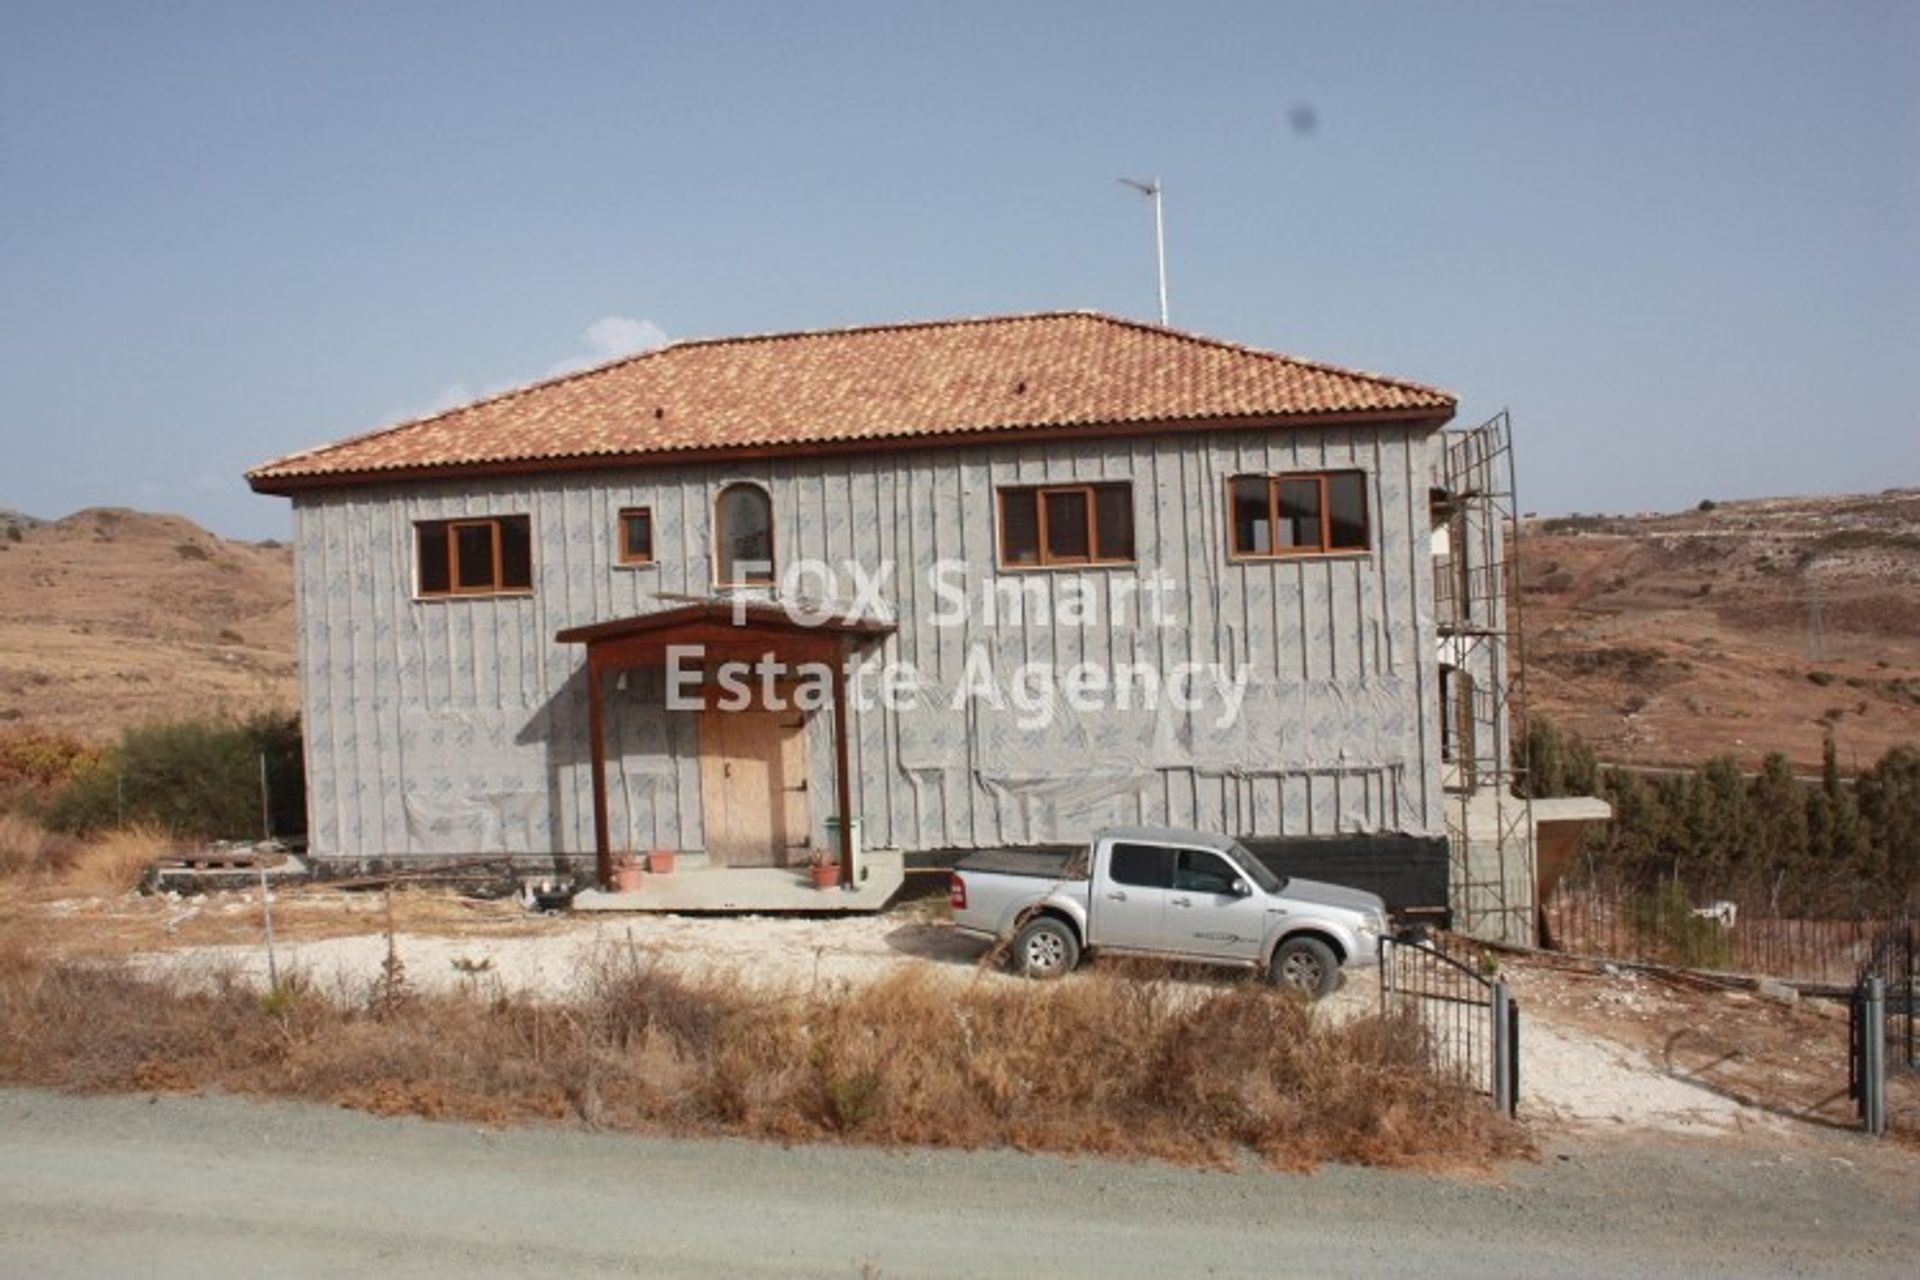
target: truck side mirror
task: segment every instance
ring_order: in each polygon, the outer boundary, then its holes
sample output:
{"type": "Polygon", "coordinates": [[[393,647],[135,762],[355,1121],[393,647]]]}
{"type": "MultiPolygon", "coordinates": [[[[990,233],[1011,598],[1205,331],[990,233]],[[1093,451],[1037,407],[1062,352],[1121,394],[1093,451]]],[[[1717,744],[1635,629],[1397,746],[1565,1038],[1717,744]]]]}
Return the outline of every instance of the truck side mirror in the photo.
{"type": "Polygon", "coordinates": [[[1232,883],[1231,892],[1238,897],[1246,897],[1251,895],[1252,891],[1251,886],[1243,879],[1236,878],[1232,883]]]}

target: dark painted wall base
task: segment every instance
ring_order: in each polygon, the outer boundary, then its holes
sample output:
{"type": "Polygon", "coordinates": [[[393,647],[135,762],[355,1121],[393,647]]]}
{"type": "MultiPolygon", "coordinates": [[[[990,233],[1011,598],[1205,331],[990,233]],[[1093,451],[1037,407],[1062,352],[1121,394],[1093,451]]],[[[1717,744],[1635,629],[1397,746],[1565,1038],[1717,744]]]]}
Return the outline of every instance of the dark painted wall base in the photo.
{"type": "Polygon", "coordinates": [[[1277,873],[1347,886],[1379,894],[1392,914],[1446,927],[1449,922],[1448,889],[1450,857],[1447,838],[1389,834],[1282,839],[1243,838],[1243,843],[1277,873]]]}

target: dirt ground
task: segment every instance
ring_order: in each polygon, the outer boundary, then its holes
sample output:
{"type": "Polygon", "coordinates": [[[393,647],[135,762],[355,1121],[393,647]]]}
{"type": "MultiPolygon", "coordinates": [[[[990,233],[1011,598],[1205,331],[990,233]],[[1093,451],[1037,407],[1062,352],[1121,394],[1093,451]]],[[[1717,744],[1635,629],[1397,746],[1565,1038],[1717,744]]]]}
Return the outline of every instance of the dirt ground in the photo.
{"type": "Polygon", "coordinates": [[[112,740],[126,727],[150,720],[220,711],[241,714],[296,705],[291,552],[286,546],[242,543],[219,538],[182,517],[113,509],[92,509],[23,530],[17,540],[0,533],[0,727],[15,723],[69,732],[94,741],[112,740]]]}
{"type": "MultiPolygon", "coordinates": [[[[386,895],[301,888],[274,893],[275,964],[341,1000],[362,999],[381,976],[392,945],[409,983],[419,990],[511,990],[562,1000],[607,948],[646,953],[691,971],[712,968],[746,973],[766,983],[797,985],[869,981],[902,965],[919,964],[957,983],[1017,981],[986,960],[981,944],[952,932],[939,897],[910,900],[881,915],[840,917],[535,915],[513,901],[478,901],[421,889],[386,895]]],[[[1523,1116],[1544,1128],[1736,1135],[1783,1132],[1798,1124],[1847,1128],[1845,1009],[1837,1002],[1807,999],[1787,1004],[1702,983],[1508,956],[1500,964],[1523,1010],[1523,1116]]],[[[146,971],[194,981],[232,970],[264,985],[268,966],[258,891],[192,898],[21,896],[0,906],[40,949],[69,958],[125,959],[146,971]]],[[[1371,971],[1358,969],[1320,1011],[1335,1019],[1375,1007],[1380,995],[1371,971]]],[[[1907,1079],[1894,1099],[1896,1118],[1909,1133],[1920,1128],[1920,1093],[1907,1079]]],[[[1179,978],[1199,988],[1237,980],[1227,972],[1200,969],[1179,978]]]]}
{"type": "Polygon", "coordinates": [[[1751,768],[1769,751],[1783,751],[1799,768],[1818,769],[1824,737],[1833,735],[1844,771],[1868,767],[1888,748],[1920,738],[1920,492],[1908,488],[1872,495],[1755,499],[1669,515],[1559,517],[1528,520],[1523,528],[1522,603],[1529,707],[1588,738],[1606,760],[1652,765],[1692,765],[1729,752],[1751,768]]]}

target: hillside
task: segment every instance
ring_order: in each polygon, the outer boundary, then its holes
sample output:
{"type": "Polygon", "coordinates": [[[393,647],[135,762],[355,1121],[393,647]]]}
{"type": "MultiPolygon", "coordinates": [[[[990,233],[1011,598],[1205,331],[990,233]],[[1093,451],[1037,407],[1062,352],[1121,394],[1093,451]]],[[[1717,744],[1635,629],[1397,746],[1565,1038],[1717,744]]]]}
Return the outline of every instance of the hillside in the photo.
{"type": "Polygon", "coordinates": [[[1729,751],[1749,763],[1776,749],[1804,767],[1818,767],[1824,734],[1833,732],[1844,769],[1866,766],[1896,742],[1920,742],[1920,489],[1904,489],[1873,495],[1732,501],[1676,515],[1531,519],[1524,524],[1523,593],[1531,706],[1594,741],[1605,760],[1682,765],[1729,751]]]}
{"type": "Polygon", "coordinates": [[[17,541],[19,536],[41,525],[42,521],[24,513],[5,508],[0,508],[0,541],[17,541]]]}
{"type": "Polygon", "coordinates": [[[180,517],[94,508],[48,523],[9,514],[0,531],[0,724],[32,723],[97,739],[114,737],[125,724],[190,713],[293,707],[295,698],[291,553],[286,547],[229,542],[180,517]]]}
{"type": "MultiPolygon", "coordinates": [[[[1920,740],[1920,489],[1865,496],[1739,501],[1675,515],[1529,519],[1524,525],[1524,604],[1531,706],[1593,739],[1606,759],[1685,765],[1726,750],[1751,763],[1775,748],[1809,769],[1818,765],[1823,735],[1832,728],[1847,767],[1869,763],[1894,742],[1920,740]],[[1817,656],[1810,616],[1817,581],[1820,622],[1817,656]]],[[[285,547],[228,542],[177,516],[93,509],[48,523],[8,513],[0,523],[0,722],[31,722],[102,738],[142,719],[218,708],[240,712],[295,704],[290,552],[285,547]]]]}

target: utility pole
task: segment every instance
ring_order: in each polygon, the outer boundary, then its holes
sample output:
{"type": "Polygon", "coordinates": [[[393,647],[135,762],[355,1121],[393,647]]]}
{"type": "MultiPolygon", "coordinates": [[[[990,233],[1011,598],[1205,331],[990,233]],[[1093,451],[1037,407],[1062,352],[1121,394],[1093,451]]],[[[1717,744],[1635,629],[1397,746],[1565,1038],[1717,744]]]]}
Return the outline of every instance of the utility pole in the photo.
{"type": "Polygon", "coordinates": [[[1164,232],[1163,203],[1164,188],[1159,179],[1141,180],[1123,177],[1116,180],[1152,200],[1154,212],[1158,291],[1159,320],[1162,327],[1169,326],[1168,292],[1164,232]]]}
{"type": "Polygon", "coordinates": [[[1809,587],[1809,658],[1813,661],[1825,661],[1823,605],[1820,579],[1816,569],[1810,568],[1807,575],[1809,587]]]}

